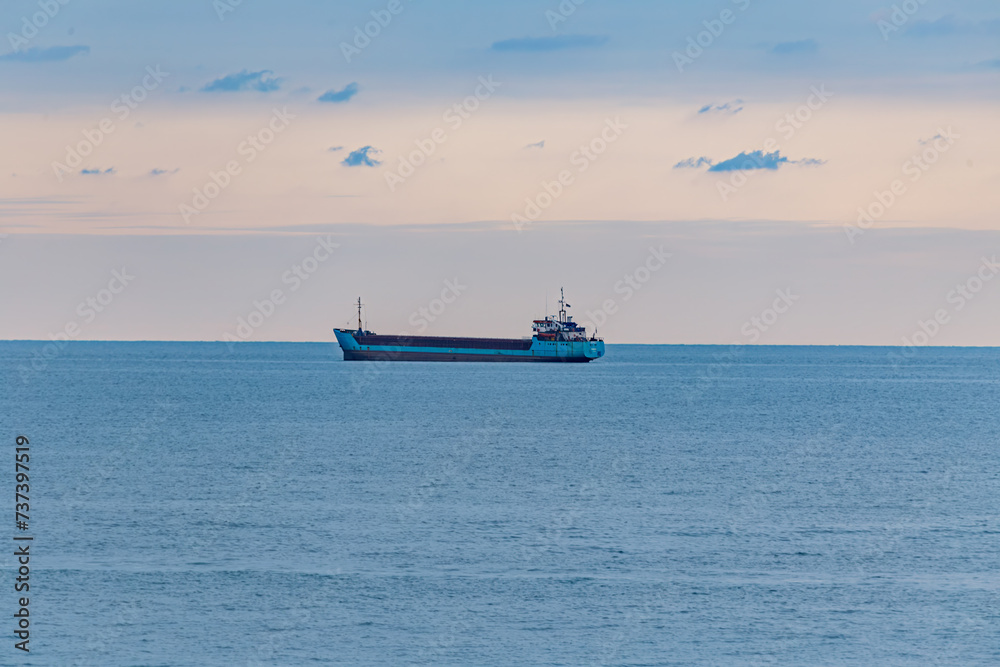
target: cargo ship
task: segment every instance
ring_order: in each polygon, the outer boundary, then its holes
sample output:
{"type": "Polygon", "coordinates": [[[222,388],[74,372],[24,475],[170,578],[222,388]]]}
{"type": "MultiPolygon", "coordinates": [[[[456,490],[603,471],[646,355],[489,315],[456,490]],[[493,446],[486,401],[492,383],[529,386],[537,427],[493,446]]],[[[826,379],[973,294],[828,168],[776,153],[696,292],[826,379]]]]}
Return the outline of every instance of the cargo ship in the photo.
{"type": "Polygon", "coordinates": [[[533,334],[530,338],[518,339],[391,335],[380,335],[363,328],[361,316],[361,300],[358,298],[358,326],[357,330],[333,329],[342,351],[345,361],[471,361],[494,362],[588,362],[604,356],[605,348],[603,340],[594,335],[587,337],[585,328],[577,325],[567,313],[568,307],[560,289],[559,311],[557,316],[532,321],[533,334]]]}

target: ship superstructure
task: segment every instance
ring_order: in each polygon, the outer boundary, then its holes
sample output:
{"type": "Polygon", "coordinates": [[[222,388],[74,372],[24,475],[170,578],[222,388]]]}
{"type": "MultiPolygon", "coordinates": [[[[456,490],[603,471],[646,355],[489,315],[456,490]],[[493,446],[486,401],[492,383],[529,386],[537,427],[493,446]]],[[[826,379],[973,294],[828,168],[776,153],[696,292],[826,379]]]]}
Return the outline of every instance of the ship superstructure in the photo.
{"type": "Polygon", "coordinates": [[[548,316],[541,320],[534,320],[532,327],[536,337],[540,340],[549,341],[574,341],[587,340],[585,328],[577,325],[567,313],[566,308],[572,307],[565,302],[564,295],[561,287],[559,303],[560,307],[556,319],[548,316]]]}

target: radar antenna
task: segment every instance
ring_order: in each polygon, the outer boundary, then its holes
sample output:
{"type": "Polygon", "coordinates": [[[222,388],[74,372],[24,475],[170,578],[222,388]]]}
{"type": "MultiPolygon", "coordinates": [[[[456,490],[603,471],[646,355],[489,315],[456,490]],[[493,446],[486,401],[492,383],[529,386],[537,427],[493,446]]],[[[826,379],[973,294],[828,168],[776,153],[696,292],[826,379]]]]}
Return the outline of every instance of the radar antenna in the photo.
{"type": "Polygon", "coordinates": [[[564,324],[567,320],[566,313],[566,309],[572,306],[566,303],[564,297],[564,290],[561,286],[560,291],[560,298],[559,302],[560,306],[559,315],[559,322],[564,324]]]}

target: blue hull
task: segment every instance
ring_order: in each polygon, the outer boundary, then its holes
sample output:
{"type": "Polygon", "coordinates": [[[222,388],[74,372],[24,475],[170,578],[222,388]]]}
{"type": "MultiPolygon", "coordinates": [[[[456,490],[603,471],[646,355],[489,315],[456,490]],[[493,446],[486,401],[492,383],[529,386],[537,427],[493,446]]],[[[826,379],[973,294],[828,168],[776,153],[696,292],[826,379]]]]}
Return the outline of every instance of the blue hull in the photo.
{"type": "Polygon", "coordinates": [[[344,354],[344,361],[366,360],[379,361],[469,361],[492,362],[588,362],[604,356],[604,342],[599,340],[559,341],[542,341],[535,337],[529,340],[438,337],[360,335],[354,331],[335,329],[335,334],[344,354]]]}

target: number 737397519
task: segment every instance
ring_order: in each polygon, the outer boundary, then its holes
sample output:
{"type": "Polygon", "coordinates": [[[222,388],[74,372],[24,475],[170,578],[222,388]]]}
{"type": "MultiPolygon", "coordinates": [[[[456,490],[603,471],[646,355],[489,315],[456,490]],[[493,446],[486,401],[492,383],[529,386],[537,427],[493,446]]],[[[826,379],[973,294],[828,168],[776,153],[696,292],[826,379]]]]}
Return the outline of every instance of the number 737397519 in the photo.
{"type": "Polygon", "coordinates": [[[15,463],[16,482],[15,497],[16,504],[15,509],[17,527],[21,530],[27,530],[29,518],[28,513],[30,509],[28,494],[30,490],[28,485],[29,479],[28,473],[29,451],[29,440],[23,436],[18,436],[16,440],[15,463]]]}

